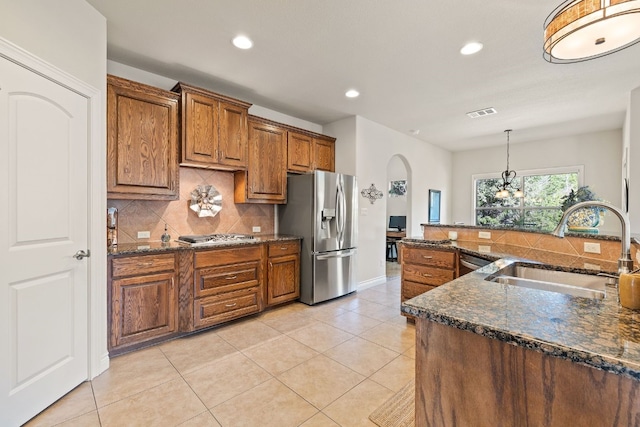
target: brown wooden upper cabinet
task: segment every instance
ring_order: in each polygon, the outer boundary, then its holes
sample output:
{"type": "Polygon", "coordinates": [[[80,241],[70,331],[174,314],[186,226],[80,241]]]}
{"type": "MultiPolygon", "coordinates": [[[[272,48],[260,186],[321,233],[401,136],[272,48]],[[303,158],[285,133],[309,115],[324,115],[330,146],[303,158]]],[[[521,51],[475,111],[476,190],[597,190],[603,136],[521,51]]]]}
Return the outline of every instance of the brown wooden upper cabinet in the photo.
{"type": "Polygon", "coordinates": [[[315,170],[335,171],[335,139],[325,136],[316,137],[302,132],[288,131],[288,171],[294,173],[306,173],[315,170]]]}
{"type": "Polygon", "coordinates": [[[107,197],[111,199],[140,199],[173,200],[178,199],[178,108],[180,96],[178,94],[110,75],[107,78],[107,197]]]}
{"type": "Polygon", "coordinates": [[[314,148],[313,143],[313,139],[310,135],[289,131],[288,134],[287,148],[288,162],[288,171],[293,172],[300,172],[305,173],[313,170],[314,166],[313,161],[314,148]]]}
{"type": "Polygon", "coordinates": [[[247,120],[248,110],[251,104],[179,82],[172,90],[181,94],[182,99],[181,112],[182,136],[181,165],[185,166],[227,170],[244,170],[247,166],[247,120]]]}
{"type": "Polygon", "coordinates": [[[321,170],[335,172],[335,138],[325,137],[313,139],[314,163],[314,168],[317,170],[321,170]]]}
{"type": "Polygon", "coordinates": [[[248,122],[249,126],[248,133],[248,166],[246,171],[235,172],[235,181],[234,202],[239,203],[262,203],[281,204],[286,203],[286,194],[287,182],[286,178],[287,166],[287,130],[268,120],[250,116],[248,122]]]}

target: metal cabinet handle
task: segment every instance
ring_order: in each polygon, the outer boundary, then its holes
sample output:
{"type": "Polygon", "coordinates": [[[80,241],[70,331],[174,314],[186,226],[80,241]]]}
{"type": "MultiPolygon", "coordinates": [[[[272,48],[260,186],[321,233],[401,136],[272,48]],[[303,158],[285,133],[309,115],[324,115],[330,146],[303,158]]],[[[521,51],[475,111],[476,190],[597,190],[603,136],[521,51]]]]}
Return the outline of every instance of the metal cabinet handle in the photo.
{"type": "Polygon", "coordinates": [[[226,280],[232,280],[237,278],[237,275],[232,275],[234,276],[228,276],[227,275],[226,280]]]}
{"type": "Polygon", "coordinates": [[[88,248],[87,251],[81,250],[78,251],[72,256],[78,260],[81,260],[86,257],[90,257],[90,251],[88,248]]]}
{"type": "Polygon", "coordinates": [[[225,307],[233,307],[237,305],[237,303],[234,303],[230,304],[226,304],[225,307]]]}
{"type": "Polygon", "coordinates": [[[432,275],[427,273],[423,273],[423,276],[426,277],[433,277],[432,275]]]}
{"type": "Polygon", "coordinates": [[[433,259],[433,256],[423,255],[423,258],[428,259],[433,259]]]}
{"type": "Polygon", "coordinates": [[[280,247],[281,250],[287,250],[287,247],[283,246],[284,247],[280,247]]]}

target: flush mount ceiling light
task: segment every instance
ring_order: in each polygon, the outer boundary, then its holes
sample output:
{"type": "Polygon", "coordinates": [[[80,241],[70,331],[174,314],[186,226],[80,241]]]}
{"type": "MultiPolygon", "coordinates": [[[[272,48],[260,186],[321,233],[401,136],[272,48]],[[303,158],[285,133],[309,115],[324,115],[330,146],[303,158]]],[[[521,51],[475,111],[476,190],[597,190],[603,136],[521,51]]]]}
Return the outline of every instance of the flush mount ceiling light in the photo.
{"type": "Polygon", "coordinates": [[[346,97],[351,98],[355,98],[359,96],[360,94],[357,90],[353,89],[349,89],[345,94],[346,97]]]}
{"type": "Polygon", "coordinates": [[[253,45],[253,43],[251,39],[250,39],[246,36],[241,35],[236,37],[232,40],[233,45],[240,49],[250,49],[253,45]]]}
{"type": "MultiPolygon", "coordinates": [[[[513,130],[509,129],[504,131],[507,135],[507,163],[506,170],[501,174],[502,182],[497,185],[497,191],[495,197],[501,199],[509,197],[511,194],[510,190],[511,190],[517,175],[515,171],[509,169],[509,136],[511,131],[513,130]]],[[[518,187],[513,193],[513,197],[520,198],[524,197],[524,193],[518,187]]]]}
{"type": "Polygon", "coordinates": [[[463,55],[471,55],[476,53],[483,49],[483,44],[478,42],[470,42],[466,44],[460,49],[460,53],[463,55]]]}
{"type": "Polygon", "coordinates": [[[546,19],[544,25],[544,58],[550,63],[573,63],[592,59],[604,56],[626,48],[640,41],[640,0],[570,0],[564,2],[553,11],[546,19]]]}

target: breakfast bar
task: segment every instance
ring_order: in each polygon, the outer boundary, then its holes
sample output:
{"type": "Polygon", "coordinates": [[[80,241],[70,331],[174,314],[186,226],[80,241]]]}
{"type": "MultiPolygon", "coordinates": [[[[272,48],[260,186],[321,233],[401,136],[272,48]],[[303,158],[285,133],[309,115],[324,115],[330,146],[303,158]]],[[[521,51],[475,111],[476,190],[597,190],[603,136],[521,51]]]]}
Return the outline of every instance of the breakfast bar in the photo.
{"type": "MultiPolygon", "coordinates": [[[[632,425],[640,414],[640,313],[619,306],[616,285],[606,285],[603,298],[590,298],[488,281],[498,272],[515,265],[532,265],[522,256],[516,257],[505,253],[492,263],[404,302],[401,312],[416,319],[416,425],[542,425],[546,426],[589,425],[632,425]]],[[[536,265],[540,268],[559,269],[558,264],[570,263],[570,257],[558,255],[556,266],[552,260],[536,265]]],[[[435,244],[414,239],[401,245],[445,247],[451,244],[435,244]]],[[[567,270],[587,273],[584,269],[563,267],[567,270]]],[[[486,255],[495,259],[496,253],[486,255]]],[[[466,243],[457,242],[463,249],[466,243]]]]}

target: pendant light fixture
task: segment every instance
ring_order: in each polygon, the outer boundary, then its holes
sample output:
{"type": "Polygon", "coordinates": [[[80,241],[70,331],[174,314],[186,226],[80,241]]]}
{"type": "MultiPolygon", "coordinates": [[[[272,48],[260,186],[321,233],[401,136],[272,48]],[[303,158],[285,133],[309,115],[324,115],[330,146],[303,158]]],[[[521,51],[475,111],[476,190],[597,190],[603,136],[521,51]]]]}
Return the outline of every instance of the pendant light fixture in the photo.
{"type": "Polygon", "coordinates": [[[546,18],[544,25],[544,57],[548,62],[557,63],[573,63],[592,59],[604,56],[626,48],[640,41],[640,0],[569,0],[562,3],[546,18]]]}
{"type": "MultiPolygon", "coordinates": [[[[517,175],[515,171],[509,169],[509,144],[510,140],[509,136],[511,131],[513,130],[509,129],[504,131],[507,135],[507,161],[506,170],[501,174],[502,182],[497,185],[497,191],[495,197],[501,199],[511,196],[510,190],[515,180],[517,175]]],[[[513,197],[520,198],[524,198],[524,193],[518,188],[513,192],[513,197]]]]}

